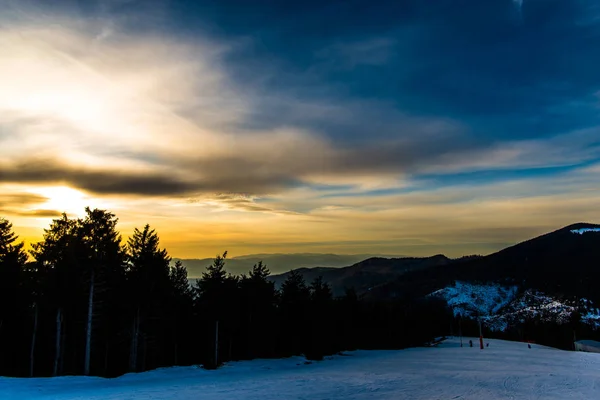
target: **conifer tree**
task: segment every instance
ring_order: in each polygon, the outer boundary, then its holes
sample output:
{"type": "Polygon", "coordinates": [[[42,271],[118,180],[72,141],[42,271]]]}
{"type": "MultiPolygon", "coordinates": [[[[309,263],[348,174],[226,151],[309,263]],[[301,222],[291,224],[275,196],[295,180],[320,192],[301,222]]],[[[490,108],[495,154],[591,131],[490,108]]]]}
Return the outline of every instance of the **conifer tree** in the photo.
{"type": "Polygon", "coordinates": [[[189,318],[192,314],[193,296],[193,291],[189,283],[187,271],[180,260],[176,260],[175,265],[170,268],[169,277],[171,290],[170,301],[170,309],[169,313],[170,317],[170,325],[172,328],[173,362],[174,366],[179,364],[179,344],[181,340],[180,336],[185,336],[188,329],[189,318]]]}
{"type": "Polygon", "coordinates": [[[322,280],[324,279],[320,276],[313,280],[310,286],[311,307],[310,312],[310,341],[306,350],[308,358],[320,360],[327,353],[331,353],[332,341],[332,330],[333,326],[331,322],[333,301],[331,289],[329,285],[322,280]]]}
{"type": "Polygon", "coordinates": [[[276,290],[273,282],[268,279],[270,271],[262,261],[254,265],[248,276],[242,276],[240,283],[242,307],[243,323],[247,332],[246,353],[247,358],[271,356],[273,353],[273,341],[274,329],[272,321],[274,317],[274,308],[276,301],[276,290]]]}
{"type": "Polygon", "coordinates": [[[74,303],[79,301],[77,289],[80,283],[81,271],[78,267],[78,253],[81,249],[77,234],[78,220],[69,219],[64,212],[61,217],[52,221],[50,228],[44,230],[43,241],[33,244],[30,253],[35,260],[38,275],[45,284],[42,289],[46,306],[56,309],[55,324],[55,335],[54,358],[52,373],[55,376],[60,374],[60,361],[64,354],[63,337],[63,328],[65,317],[65,310],[74,303]]]}
{"type": "MultiPolygon", "coordinates": [[[[124,278],[125,254],[121,245],[121,238],[116,228],[118,220],[115,215],[107,211],[85,207],[86,216],[78,222],[78,237],[82,244],[81,257],[88,284],[88,302],[85,345],[84,374],[89,376],[91,364],[92,336],[94,325],[94,305],[103,304],[104,310],[113,309],[111,300],[116,298],[112,296],[124,278]]],[[[110,324],[110,318],[106,315],[102,315],[102,321],[106,324],[110,324]]]]}
{"type": "MultiPolygon", "coordinates": [[[[146,321],[155,321],[150,326],[158,326],[157,322],[164,318],[167,314],[165,307],[170,299],[170,258],[166,250],[159,248],[159,237],[155,230],[146,225],[143,230],[135,229],[127,244],[128,266],[127,277],[130,296],[130,303],[133,307],[133,319],[131,333],[130,356],[129,371],[137,371],[139,367],[138,353],[139,347],[140,330],[146,321]]],[[[145,333],[146,340],[150,337],[156,341],[158,333],[148,328],[145,333]]]]}
{"type": "Polygon", "coordinates": [[[284,353],[296,355],[301,354],[305,349],[308,333],[308,315],[310,303],[310,291],[306,284],[302,275],[296,270],[292,270],[282,285],[280,294],[279,315],[281,326],[281,346],[284,353]]]}
{"type": "Polygon", "coordinates": [[[29,302],[28,294],[24,289],[24,267],[27,260],[23,242],[18,242],[18,236],[14,233],[12,224],[4,218],[0,218],[0,374],[11,368],[10,361],[16,359],[14,342],[20,337],[19,327],[22,317],[28,315],[29,302]]]}

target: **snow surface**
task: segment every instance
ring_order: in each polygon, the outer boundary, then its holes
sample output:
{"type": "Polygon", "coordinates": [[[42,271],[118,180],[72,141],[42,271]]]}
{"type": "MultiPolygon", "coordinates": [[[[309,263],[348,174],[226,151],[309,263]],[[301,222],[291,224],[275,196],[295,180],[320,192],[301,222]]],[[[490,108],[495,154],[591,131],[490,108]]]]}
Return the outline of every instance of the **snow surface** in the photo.
{"type": "MultiPolygon", "coordinates": [[[[259,399],[263,400],[280,399],[475,399],[594,399],[600,392],[600,354],[570,352],[534,345],[529,350],[525,343],[489,340],[490,346],[480,351],[478,347],[459,347],[459,338],[453,338],[433,348],[419,348],[396,351],[358,351],[309,364],[299,357],[276,360],[259,360],[231,363],[216,371],[208,371],[194,367],[172,367],[110,379],[82,377],[36,378],[0,378],[0,395],[1,399],[106,400],[171,399],[189,400],[194,399],[259,399]]],[[[465,344],[470,338],[463,338],[465,344]]]]}
{"type": "Polygon", "coordinates": [[[582,229],[571,230],[570,232],[575,234],[579,234],[581,235],[588,232],[600,232],[600,228],[580,228],[582,229]]]}
{"type": "Polygon", "coordinates": [[[454,315],[460,315],[471,318],[481,315],[484,325],[493,331],[503,331],[512,326],[534,318],[538,318],[543,321],[554,321],[560,324],[569,322],[572,313],[578,310],[581,312],[581,321],[597,329],[600,328],[600,310],[588,299],[580,299],[579,304],[574,300],[559,300],[542,292],[529,290],[517,295],[517,286],[504,286],[497,284],[475,284],[457,281],[455,284],[430,294],[430,296],[439,296],[447,301],[448,305],[453,309],[454,315]]]}
{"type": "Polygon", "coordinates": [[[502,308],[508,304],[516,297],[517,291],[517,286],[506,287],[495,284],[473,284],[465,282],[456,281],[454,285],[445,288],[432,293],[430,296],[439,296],[445,299],[456,315],[472,317],[478,313],[483,316],[495,314],[502,308]]]}
{"type": "Polygon", "coordinates": [[[502,331],[508,327],[534,318],[538,318],[543,321],[553,321],[562,324],[569,322],[572,313],[577,310],[575,302],[560,301],[539,291],[528,290],[512,301],[497,314],[486,319],[486,324],[491,330],[502,331]]]}

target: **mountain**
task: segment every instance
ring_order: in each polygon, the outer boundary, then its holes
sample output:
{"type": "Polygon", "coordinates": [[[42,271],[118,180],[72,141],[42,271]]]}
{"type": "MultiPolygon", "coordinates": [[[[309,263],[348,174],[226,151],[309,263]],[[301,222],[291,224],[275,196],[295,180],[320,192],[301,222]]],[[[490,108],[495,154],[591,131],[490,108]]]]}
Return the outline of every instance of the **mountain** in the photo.
{"type": "MultiPolygon", "coordinates": [[[[577,223],[523,242],[486,256],[470,256],[452,260],[442,255],[424,258],[370,258],[344,268],[299,268],[307,283],[320,276],[332,286],[334,294],[342,295],[346,287],[354,287],[359,295],[366,299],[377,300],[437,296],[446,300],[455,313],[467,317],[482,315],[489,329],[502,331],[509,325],[532,319],[565,323],[577,312],[583,322],[600,329],[600,225],[585,223],[577,223]]],[[[289,272],[271,277],[278,287],[287,277],[289,272]]]]}
{"type": "MultiPolygon", "coordinates": [[[[368,254],[341,255],[333,254],[305,253],[297,253],[295,254],[256,254],[240,256],[226,259],[226,268],[228,272],[238,275],[249,271],[253,265],[261,261],[266,264],[272,274],[278,274],[299,268],[312,268],[316,267],[331,268],[345,267],[366,259],[373,257],[399,257],[368,254]]],[[[203,259],[174,259],[174,261],[180,260],[186,268],[190,279],[194,279],[199,278],[206,268],[212,263],[213,259],[209,258],[203,259]]]]}
{"type": "Polygon", "coordinates": [[[600,281],[600,225],[582,223],[578,223],[518,244],[482,258],[468,261],[458,265],[456,279],[463,279],[473,281],[508,281],[526,288],[533,288],[547,293],[600,299],[598,288],[600,281]]]}
{"type": "Polygon", "coordinates": [[[600,309],[590,300],[583,298],[572,298],[556,295],[552,296],[534,289],[519,290],[518,286],[506,286],[493,283],[477,284],[458,281],[451,285],[432,293],[427,297],[439,297],[444,299],[452,309],[455,315],[470,318],[482,317],[485,327],[493,331],[505,331],[508,327],[515,326],[529,320],[535,320],[565,324],[570,322],[575,313],[579,313],[580,318],[583,323],[596,329],[600,328],[600,309]]]}
{"type": "Polygon", "coordinates": [[[434,266],[428,269],[415,271],[380,286],[368,295],[377,298],[392,298],[409,293],[413,295],[425,295],[451,285],[456,281],[479,283],[501,283],[507,286],[515,285],[522,289],[535,289],[551,295],[586,297],[600,303],[600,293],[597,289],[600,282],[600,225],[584,223],[577,223],[523,242],[486,256],[466,258],[455,260],[446,266],[434,266]]]}
{"type": "Polygon", "coordinates": [[[570,324],[577,319],[593,329],[600,329],[600,229],[600,225],[577,223],[520,243],[484,257],[462,259],[453,261],[447,265],[412,271],[378,286],[363,296],[373,299],[387,299],[399,297],[424,297],[436,296],[444,299],[457,315],[469,318],[481,315],[486,328],[493,331],[502,331],[526,323],[570,324]]]}
{"type": "MultiPolygon", "coordinates": [[[[442,267],[450,264],[451,260],[441,254],[432,257],[420,258],[391,258],[373,257],[343,268],[302,268],[297,270],[304,276],[305,281],[309,283],[317,277],[322,276],[324,281],[330,283],[334,295],[342,295],[346,288],[353,288],[360,294],[376,289],[378,286],[399,278],[408,273],[428,269],[434,267],[442,267]]],[[[289,272],[283,274],[270,276],[278,288],[288,276],[289,272]]]]}

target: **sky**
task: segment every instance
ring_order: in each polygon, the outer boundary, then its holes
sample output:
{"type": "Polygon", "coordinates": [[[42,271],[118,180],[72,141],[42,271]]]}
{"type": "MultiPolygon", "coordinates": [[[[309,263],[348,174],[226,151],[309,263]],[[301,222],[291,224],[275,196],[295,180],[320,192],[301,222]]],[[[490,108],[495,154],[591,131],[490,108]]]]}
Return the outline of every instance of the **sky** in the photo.
{"type": "Polygon", "coordinates": [[[162,243],[175,258],[211,257],[228,249],[230,256],[257,253],[370,253],[414,255],[487,254],[514,243],[577,222],[600,222],[600,4],[593,0],[401,0],[395,1],[155,0],[58,0],[52,1],[0,0],[0,215],[11,221],[16,231],[27,243],[40,240],[44,229],[62,212],[77,218],[86,206],[108,209],[119,217],[119,228],[125,237],[148,222],[160,235],[162,243]]]}

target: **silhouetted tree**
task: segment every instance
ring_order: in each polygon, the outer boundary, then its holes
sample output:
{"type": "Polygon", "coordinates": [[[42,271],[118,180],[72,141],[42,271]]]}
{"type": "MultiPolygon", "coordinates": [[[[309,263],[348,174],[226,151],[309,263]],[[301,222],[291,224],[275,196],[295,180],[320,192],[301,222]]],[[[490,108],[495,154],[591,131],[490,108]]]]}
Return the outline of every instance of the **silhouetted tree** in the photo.
{"type": "Polygon", "coordinates": [[[245,323],[245,327],[247,334],[245,357],[250,358],[257,356],[265,357],[274,355],[273,341],[276,328],[273,323],[276,300],[276,292],[274,284],[268,278],[270,271],[261,261],[254,265],[248,276],[242,276],[240,281],[241,297],[241,311],[245,318],[240,322],[245,323]]]}
{"type": "Polygon", "coordinates": [[[296,270],[292,270],[281,286],[279,309],[279,317],[281,326],[280,337],[280,345],[284,353],[296,355],[301,354],[305,351],[308,333],[308,317],[310,302],[310,291],[306,284],[302,275],[296,270]]]}
{"type": "Polygon", "coordinates": [[[204,354],[205,365],[211,367],[217,367],[221,362],[231,359],[233,347],[234,334],[239,325],[238,311],[239,297],[239,279],[225,271],[225,262],[228,252],[224,252],[222,256],[217,256],[213,262],[196,282],[195,290],[197,295],[196,306],[198,315],[205,319],[204,330],[207,333],[206,338],[214,343],[212,354],[204,354]],[[214,332],[214,335],[208,334],[208,332],[214,332]]]}
{"type": "Polygon", "coordinates": [[[79,286],[82,277],[77,256],[82,247],[77,235],[78,221],[74,219],[70,219],[63,213],[62,217],[52,221],[50,228],[44,230],[43,241],[32,244],[31,256],[36,260],[37,274],[45,283],[41,289],[46,307],[55,308],[56,312],[55,323],[55,335],[54,358],[52,374],[55,376],[60,374],[60,361],[64,354],[64,347],[61,347],[63,339],[63,327],[65,316],[65,309],[78,302],[79,286]]]}
{"type": "MultiPolygon", "coordinates": [[[[25,322],[22,316],[28,316],[29,302],[28,294],[24,289],[25,276],[24,267],[27,260],[27,256],[24,250],[24,244],[18,241],[18,237],[13,231],[13,225],[7,220],[0,217],[0,375],[11,369],[12,360],[18,360],[19,337],[25,322]]],[[[22,364],[18,361],[14,363],[20,368],[22,364]]]]}
{"type": "MultiPolygon", "coordinates": [[[[158,333],[154,331],[160,326],[160,322],[166,322],[168,312],[165,308],[169,303],[171,294],[170,259],[166,250],[159,248],[159,237],[155,230],[146,225],[143,230],[135,229],[127,244],[128,265],[127,276],[127,285],[130,296],[130,303],[133,307],[133,313],[131,333],[130,356],[130,362],[129,367],[130,371],[137,371],[139,367],[138,353],[139,347],[140,328],[146,322],[147,327],[144,337],[146,341],[151,336],[156,342],[158,333]],[[150,329],[153,325],[155,329],[150,329]]],[[[147,344],[143,347],[148,350],[147,344]]]]}
{"type": "MultiPolygon", "coordinates": [[[[88,283],[88,303],[86,329],[84,374],[89,376],[91,364],[92,339],[94,316],[94,307],[97,303],[102,305],[105,311],[112,308],[111,300],[116,299],[112,295],[124,283],[125,263],[125,254],[121,245],[121,238],[116,228],[118,220],[115,215],[107,211],[97,209],[91,210],[89,207],[85,209],[86,215],[78,224],[78,236],[82,244],[81,257],[88,283]]],[[[105,325],[110,324],[110,316],[103,314],[102,321],[105,325]]]]}
{"type": "Polygon", "coordinates": [[[310,323],[309,341],[305,353],[308,359],[322,360],[324,355],[333,353],[332,344],[333,318],[333,301],[331,289],[328,283],[323,282],[323,278],[320,276],[313,280],[309,288],[311,302],[309,319],[310,323]]]}
{"type": "Polygon", "coordinates": [[[170,321],[169,324],[172,328],[173,360],[173,365],[178,365],[180,359],[179,355],[180,349],[179,344],[181,335],[185,335],[188,329],[193,311],[193,301],[194,297],[193,292],[188,280],[187,271],[179,259],[170,269],[169,276],[171,292],[170,291],[169,308],[170,321]]]}

